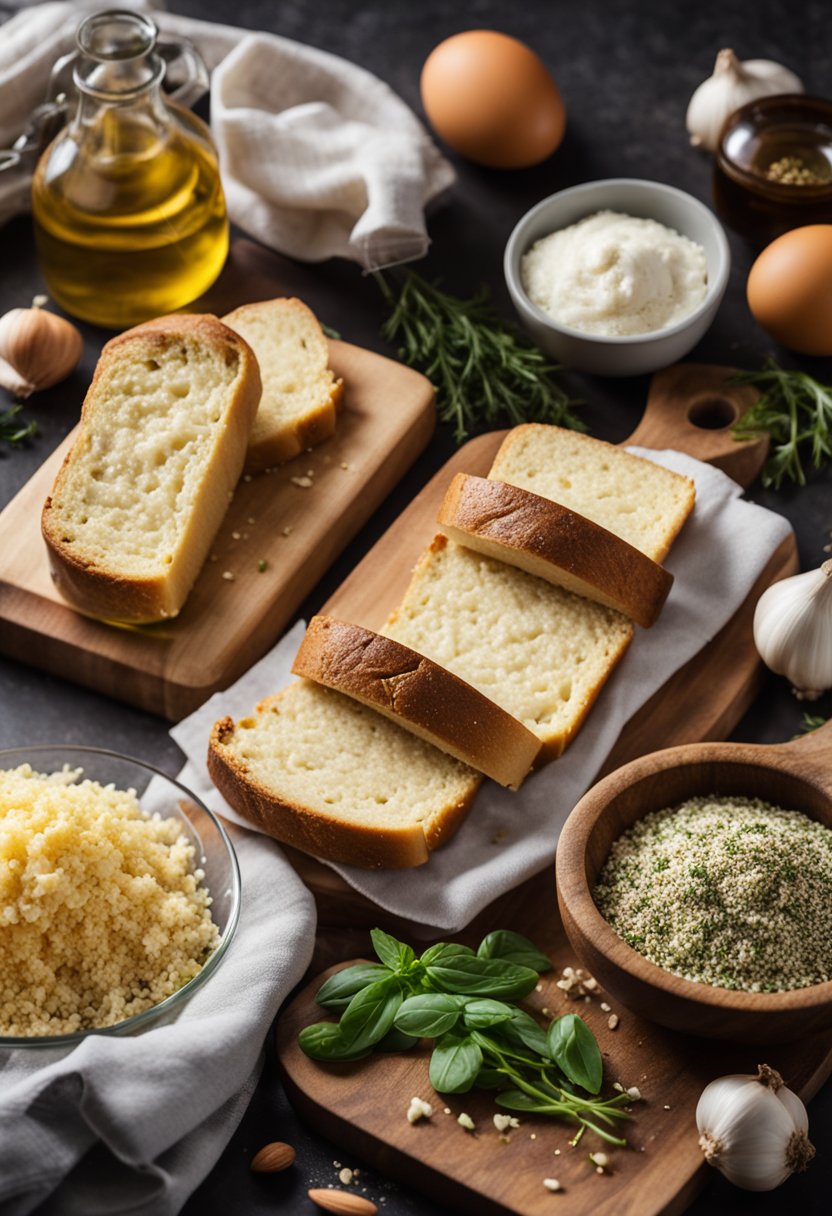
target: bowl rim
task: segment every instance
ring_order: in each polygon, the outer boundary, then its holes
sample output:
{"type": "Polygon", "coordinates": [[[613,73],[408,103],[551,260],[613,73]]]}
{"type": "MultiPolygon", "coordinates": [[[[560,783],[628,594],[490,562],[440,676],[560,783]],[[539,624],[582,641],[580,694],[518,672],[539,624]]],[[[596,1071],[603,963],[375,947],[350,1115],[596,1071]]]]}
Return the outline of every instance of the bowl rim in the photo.
{"type": "Polygon", "coordinates": [[[186,1001],[216,970],[225,956],[238,927],[240,917],[242,884],[238,858],[230,837],[219,819],[194,792],[175,778],[144,760],[108,749],[72,744],[36,744],[0,749],[0,769],[9,755],[21,755],[35,758],[39,754],[65,752],[81,756],[88,755],[101,756],[133,764],[163,779],[184,793],[214,823],[225,846],[231,867],[232,903],[228,923],[217,945],[199,971],[181,987],[158,1003],[110,1026],[89,1028],[59,1035],[39,1036],[0,1036],[0,1051],[18,1048],[51,1048],[76,1046],[92,1035],[120,1037],[133,1033],[186,1001]]]}
{"type": "Polygon", "coordinates": [[[713,157],[715,166],[733,181],[759,197],[770,197],[780,203],[795,205],[798,209],[804,200],[816,205],[827,200],[832,193],[832,177],[824,182],[803,184],[797,191],[793,186],[764,178],[741,165],[729,155],[726,146],[727,139],[740,124],[757,113],[776,109],[778,104],[787,111],[802,109],[809,111],[814,107],[825,112],[823,117],[832,126],[832,99],[813,94],[791,92],[765,95],[748,101],[728,115],[722,127],[713,157]]]}
{"type": "Polygon", "coordinates": [[[720,303],[727,286],[731,268],[730,247],[722,224],[708,206],[696,197],[677,187],[650,179],[617,177],[598,179],[578,184],[556,192],[544,198],[523,214],[514,226],[505,247],[503,261],[504,279],[515,306],[527,309],[536,321],[565,336],[600,347],[608,346],[625,348],[654,343],[680,334],[690,329],[714,307],[720,303]],[[645,195],[656,193],[674,196],[700,213],[712,227],[719,256],[716,276],[708,279],[705,296],[693,311],[672,325],[640,334],[624,335],[602,335],[589,333],[556,321],[527,295],[520,277],[520,258],[529,250],[524,240],[526,230],[533,220],[554,201],[586,193],[590,188],[624,186],[643,188],[645,195]]]}
{"type": "Polygon", "coordinates": [[[558,898],[583,935],[591,939],[595,948],[611,966],[616,967],[643,986],[657,989],[670,999],[735,1014],[780,1015],[832,1006],[832,980],[799,988],[770,992],[752,992],[689,980],[654,963],[630,946],[607,921],[596,905],[586,871],[586,858],[589,840],[602,814],[609,808],[616,790],[631,789],[644,779],[671,768],[697,767],[704,761],[712,763],[748,763],[787,775],[812,786],[830,802],[829,785],[823,785],[809,766],[798,772],[792,753],[774,754],[764,745],[765,756],[760,754],[761,745],[723,742],[679,745],[633,759],[595,783],[582,797],[567,818],[558,841],[555,871],[558,898]],[[639,776],[620,787],[620,775],[639,770],[639,776]]]}

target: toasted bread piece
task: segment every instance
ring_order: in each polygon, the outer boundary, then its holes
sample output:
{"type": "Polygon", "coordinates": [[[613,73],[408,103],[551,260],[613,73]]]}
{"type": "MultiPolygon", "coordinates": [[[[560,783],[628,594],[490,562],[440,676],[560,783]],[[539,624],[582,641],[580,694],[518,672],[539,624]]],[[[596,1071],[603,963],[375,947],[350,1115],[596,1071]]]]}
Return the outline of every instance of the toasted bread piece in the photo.
{"type": "Polygon", "coordinates": [[[87,615],[120,622],[149,622],[178,615],[212,544],[241,471],[260,394],[260,379],[256,359],[244,340],[215,317],[176,315],[151,321],[123,333],[105,345],[84,403],[79,436],[63,463],[42,513],[42,529],[56,586],[69,603],[87,615]]]}
{"type": "Polygon", "coordinates": [[[590,436],[545,424],[525,424],[512,429],[503,441],[488,477],[520,487],[576,511],[629,543],[660,564],[694,506],[695,488],[691,479],[590,436]]]}
{"type": "Polygon", "coordinates": [[[673,576],[632,545],[578,513],[514,485],[460,473],[454,476],[436,519],[444,535],[455,542],[502,561],[622,613],[646,628],[655,623],[673,582],[673,576]]]}
{"type": "Polygon", "coordinates": [[[405,731],[363,704],[317,684],[302,679],[258,705],[253,715],[235,723],[228,717],[215,724],[209,745],[208,768],[214,783],[233,808],[276,839],[320,858],[365,868],[408,868],[427,862],[429,853],[451,837],[464,819],[482,779],[474,770],[405,731]]]}
{"type": "Polygon", "coordinates": [[[529,772],[541,745],[535,735],[508,713],[457,676],[400,643],[359,626],[318,615],[311,620],[293,665],[293,673],[346,694],[391,719],[400,726],[504,785],[517,789],[529,772]]]}
{"type": "Polygon", "coordinates": [[[279,298],[241,306],[222,319],[245,339],[255,352],[260,368],[263,388],[260,405],[250,438],[246,464],[247,471],[255,472],[284,463],[301,452],[318,444],[333,434],[343,395],[343,382],[335,377],[329,368],[329,349],[320,325],[312,312],[302,301],[292,298],[279,298]]]}

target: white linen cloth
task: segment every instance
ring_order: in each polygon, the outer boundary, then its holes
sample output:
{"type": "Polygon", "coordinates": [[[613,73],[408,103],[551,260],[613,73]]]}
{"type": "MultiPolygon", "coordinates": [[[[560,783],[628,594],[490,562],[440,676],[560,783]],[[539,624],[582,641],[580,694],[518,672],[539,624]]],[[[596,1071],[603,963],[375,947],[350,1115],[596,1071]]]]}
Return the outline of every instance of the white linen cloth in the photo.
{"type": "MultiPolygon", "coordinates": [[[[560,829],[571,809],[589,787],[628,719],[679,669],[721,630],[747,595],[772,553],[791,531],[785,518],[742,499],[742,489],[721,471],[674,451],[655,452],[633,447],[628,450],[695,479],[697,504],[665,563],[676,579],[659,621],[649,630],[638,629],[628,652],[602,692],[579,735],[563,757],[529,779],[516,794],[486,781],[458,834],[422,867],[407,871],[370,871],[336,865],[332,867],[352,886],[383,909],[412,922],[416,933],[455,932],[468,923],[483,907],[552,862],[560,829]]],[[[301,622],[231,689],[216,694],[171,733],[192,761],[187,780],[214,811],[242,823],[213,788],[203,759],[211,726],[222,715],[246,716],[258,699],[285,686],[304,629],[301,622]]]]}
{"type": "MultiPolygon", "coordinates": [[[[408,106],[385,83],[366,70],[339,57],[269,33],[248,33],[237,28],[155,11],[152,6],[135,0],[122,6],[152,12],[163,37],[190,39],[213,70],[211,119],[231,220],[252,236],[280,252],[312,263],[340,255],[370,270],[423,257],[429,246],[423,207],[453,183],[454,173],[408,106]]],[[[107,7],[99,0],[83,0],[73,3],[51,2],[23,10],[0,28],[0,147],[9,146],[26,127],[33,108],[44,100],[50,69],[60,55],[73,48],[74,33],[84,13],[107,7]]],[[[30,180],[13,171],[0,172],[0,224],[28,206],[30,180]]]]}
{"type": "Polygon", "coordinates": [[[219,967],[185,1004],[175,1021],[130,1037],[89,1036],[75,1049],[0,1049],[0,1211],[5,1216],[26,1216],[36,1208],[42,1216],[174,1216],[214,1165],[246,1109],[259,1077],[264,1039],[279,1006],[304,973],[311,959],[316,925],[314,901],[272,840],[231,828],[242,876],[242,911],[236,933],[219,967]]]}

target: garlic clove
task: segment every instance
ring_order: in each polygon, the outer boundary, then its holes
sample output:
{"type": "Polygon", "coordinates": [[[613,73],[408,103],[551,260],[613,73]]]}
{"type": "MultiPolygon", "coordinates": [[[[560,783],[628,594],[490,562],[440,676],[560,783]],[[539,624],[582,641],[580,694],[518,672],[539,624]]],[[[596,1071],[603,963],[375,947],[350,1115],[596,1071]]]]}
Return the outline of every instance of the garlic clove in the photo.
{"type": "Polygon", "coordinates": [[[762,660],[772,671],[789,679],[797,696],[802,699],[813,700],[832,685],[832,560],[828,560],[818,569],[805,572],[777,582],[764,592],[756,606],[753,624],[754,642],[762,660]]]}
{"type": "Polygon", "coordinates": [[[691,97],[686,116],[686,124],[691,143],[712,152],[716,150],[722,129],[729,115],[746,103],[763,96],[804,91],[802,83],[794,73],[781,65],[769,60],[749,60],[742,63],[731,49],[723,49],[718,53],[712,75],[700,84],[691,97]]]}
{"type": "Polygon", "coordinates": [[[34,392],[48,388],[66,378],[77,366],[83,351],[83,339],[77,328],[65,319],[40,307],[15,308],[0,318],[0,385],[8,389],[15,397],[26,398],[34,392]]]}

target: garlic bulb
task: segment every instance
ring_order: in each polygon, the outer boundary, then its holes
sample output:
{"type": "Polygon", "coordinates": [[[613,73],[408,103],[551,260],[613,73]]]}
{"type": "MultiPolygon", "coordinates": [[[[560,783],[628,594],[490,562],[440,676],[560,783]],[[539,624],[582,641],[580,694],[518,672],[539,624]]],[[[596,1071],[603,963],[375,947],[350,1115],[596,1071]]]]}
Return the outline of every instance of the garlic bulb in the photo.
{"type": "Polygon", "coordinates": [[[756,647],[765,664],[773,671],[788,678],[798,699],[815,700],[832,685],[832,560],[827,560],[820,568],[784,579],[770,586],[758,600],[753,621],[753,634],[756,647]]]}
{"type": "Polygon", "coordinates": [[[696,1119],[700,1146],[707,1162],[720,1170],[730,1182],[744,1189],[758,1191],[772,1190],[793,1173],[804,1170],[816,1152],[808,1139],[808,1117],[802,1101],[788,1089],[777,1072],[764,1064],[758,1066],[757,1076],[731,1075],[716,1079],[705,1088],[697,1104],[696,1119]]]}
{"type": "Polygon", "coordinates": [[[0,318],[0,384],[19,398],[29,397],[33,392],[50,387],[67,377],[77,366],[83,350],[83,340],[77,328],[64,318],[38,307],[13,309],[0,318]]]}
{"type": "Polygon", "coordinates": [[[741,106],[759,97],[785,93],[802,93],[804,89],[800,79],[788,69],[772,61],[759,59],[740,62],[732,50],[724,49],[717,54],[713,75],[699,85],[692,96],[687,110],[686,125],[693,145],[702,147],[712,152],[716,150],[722,128],[727,118],[741,106]]]}

